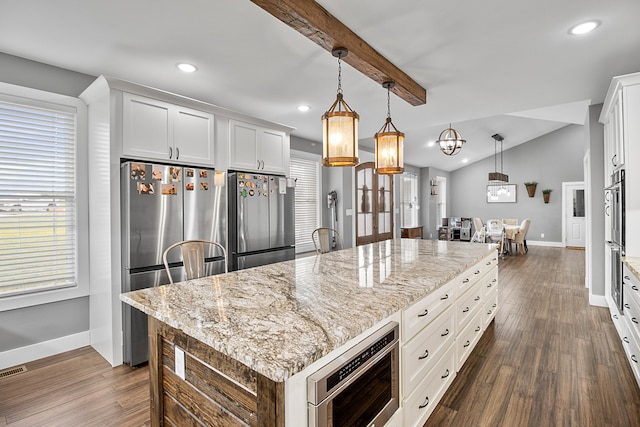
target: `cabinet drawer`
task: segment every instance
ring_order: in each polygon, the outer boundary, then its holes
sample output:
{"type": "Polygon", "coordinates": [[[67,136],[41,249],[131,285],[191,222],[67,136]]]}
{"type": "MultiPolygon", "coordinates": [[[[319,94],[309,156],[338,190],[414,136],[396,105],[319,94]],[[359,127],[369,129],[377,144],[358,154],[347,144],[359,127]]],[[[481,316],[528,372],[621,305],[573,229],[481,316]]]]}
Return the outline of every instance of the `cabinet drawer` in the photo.
{"type": "Polygon", "coordinates": [[[631,272],[625,264],[623,268],[623,274],[624,298],[625,302],[629,297],[634,299],[639,306],[640,304],[640,281],[631,272]]]}
{"type": "Polygon", "coordinates": [[[478,312],[472,319],[463,331],[459,335],[456,339],[456,348],[457,364],[456,366],[458,370],[461,368],[483,333],[483,317],[481,312],[478,312]]]}
{"type": "Polygon", "coordinates": [[[454,279],[456,290],[456,296],[460,297],[468,290],[488,271],[495,266],[497,266],[497,255],[490,255],[454,279]]]}
{"type": "Polygon", "coordinates": [[[433,367],[445,350],[450,347],[454,339],[454,322],[453,307],[448,307],[443,313],[402,348],[403,378],[403,395],[405,396],[411,393],[418,384],[433,367]]]}
{"type": "Polygon", "coordinates": [[[639,336],[632,333],[631,329],[627,324],[626,334],[623,335],[623,346],[628,360],[636,378],[636,380],[640,385],[640,346],[639,342],[640,338],[639,336]]]}
{"type": "Polygon", "coordinates": [[[486,329],[489,324],[495,317],[497,311],[498,305],[498,293],[496,288],[494,292],[489,295],[485,298],[484,304],[484,308],[483,312],[484,320],[483,328],[486,329]]]}
{"type": "Polygon", "coordinates": [[[635,331],[636,335],[640,335],[640,304],[636,301],[635,296],[630,295],[629,288],[627,282],[623,286],[623,295],[625,295],[624,299],[623,308],[623,316],[626,323],[628,329],[635,331]]]}
{"type": "Polygon", "coordinates": [[[455,365],[455,355],[454,346],[451,346],[448,350],[444,352],[441,359],[437,362],[432,371],[430,371],[418,387],[404,402],[404,426],[422,426],[426,420],[435,408],[440,399],[455,377],[456,376],[455,365]]]}
{"type": "Polygon", "coordinates": [[[483,305],[482,288],[483,287],[476,285],[459,300],[456,300],[455,308],[456,324],[456,334],[458,334],[462,331],[473,316],[481,311],[482,303],[483,305]]]}
{"type": "Polygon", "coordinates": [[[403,342],[407,342],[413,338],[418,332],[432,321],[441,313],[453,304],[452,281],[435,291],[420,301],[414,304],[403,312],[402,332],[403,342]]]}
{"type": "Polygon", "coordinates": [[[497,291],[498,287],[498,269],[494,268],[493,270],[488,272],[481,280],[483,289],[483,295],[486,296],[495,291],[497,291]]]}

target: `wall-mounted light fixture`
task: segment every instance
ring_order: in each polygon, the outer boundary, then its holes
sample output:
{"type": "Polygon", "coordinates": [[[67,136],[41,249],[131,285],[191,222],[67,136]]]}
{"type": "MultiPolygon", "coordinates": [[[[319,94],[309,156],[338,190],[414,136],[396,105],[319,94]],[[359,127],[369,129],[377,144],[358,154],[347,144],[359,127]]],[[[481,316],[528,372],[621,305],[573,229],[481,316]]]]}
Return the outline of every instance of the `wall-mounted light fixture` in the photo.
{"type": "Polygon", "coordinates": [[[354,166],[359,163],[358,152],[358,127],[359,115],[349,107],[343,98],[343,92],[341,86],[341,59],[347,56],[348,52],[346,48],[339,47],[332,50],[332,55],[338,58],[338,85],[336,101],[332,105],[329,110],[324,113],[322,117],[323,131],[323,157],[322,162],[324,166],[354,166]]]}
{"type": "Polygon", "coordinates": [[[390,111],[390,89],[395,86],[395,82],[387,81],[382,86],[387,89],[387,117],[385,123],[379,131],[374,135],[375,147],[375,167],[378,174],[398,174],[404,172],[403,149],[404,133],[398,131],[392,122],[390,111]]]}

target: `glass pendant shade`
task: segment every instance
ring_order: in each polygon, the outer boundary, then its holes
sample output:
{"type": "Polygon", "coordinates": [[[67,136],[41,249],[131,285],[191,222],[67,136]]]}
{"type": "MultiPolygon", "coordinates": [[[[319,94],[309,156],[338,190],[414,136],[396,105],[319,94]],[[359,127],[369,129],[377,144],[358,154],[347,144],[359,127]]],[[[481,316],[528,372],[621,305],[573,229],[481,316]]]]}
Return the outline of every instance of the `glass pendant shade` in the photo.
{"type": "Polygon", "coordinates": [[[323,128],[323,166],[354,166],[359,163],[358,152],[358,127],[359,115],[350,108],[343,99],[342,93],[339,93],[336,100],[329,110],[323,114],[322,118],[323,128]]]}
{"type": "Polygon", "coordinates": [[[389,116],[385,123],[378,133],[374,135],[375,145],[375,168],[379,174],[398,174],[404,172],[403,146],[404,138],[404,134],[396,129],[389,116]]]}
{"type": "Polygon", "coordinates": [[[453,129],[450,124],[450,127],[442,131],[437,141],[440,146],[441,151],[445,154],[450,156],[455,155],[460,152],[463,145],[466,141],[461,136],[457,130],[453,129]]]}

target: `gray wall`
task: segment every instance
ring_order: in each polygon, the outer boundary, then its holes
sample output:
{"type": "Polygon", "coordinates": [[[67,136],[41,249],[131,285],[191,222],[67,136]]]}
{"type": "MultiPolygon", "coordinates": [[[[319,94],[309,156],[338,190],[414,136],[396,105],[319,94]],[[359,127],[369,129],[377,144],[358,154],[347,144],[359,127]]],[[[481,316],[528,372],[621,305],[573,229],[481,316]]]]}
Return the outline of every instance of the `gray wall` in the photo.
{"type": "Polygon", "coordinates": [[[603,125],[599,123],[598,119],[602,109],[602,104],[597,105],[590,106],[585,127],[585,151],[589,149],[590,159],[589,171],[591,182],[591,191],[587,198],[587,211],[591,216],[591,245],[588,249],[588,255],[591,259],[591,263],[586,263],[587,273],[591,278],[591,286],[590,291],[591,295],[605,296],[605,282],[604,278],[605,270],[604,225],[604,193],[602,188],[606,187],[604,173],[604,132],[603,125]]]}
{"type": "MultiPolygon", "coordinates": [[[[54,339],[89,330],[89,296],[62,301],[1,312],[0,313],[0,352],[6,351],[54,339]]],[[[70,71],[44,64],[5,54],[0,52],[0,81],[3,82],[76,97],[93,81],[95,77],[70,71]]]]}
{"type": "MultiPolygon", "coordinates": [[[[449,216],[472,217],[480,217],[484,222],[493,218],[516,218],[520,221],[529,217],[531,222],[527,240],[531,241],[562,242],[562,182],[583,181],[584,133],[584,125],[569,125],[524,144],[518,145],[503,152],[504,173],[509,175],[509,184],[517,184],[517,203],[486,203],[488,173],[495,170],[493,156],[452,172],[449,186],[451,197],[449,216]],[[534,181],[538,183],[535,198],[528,198],[524,182],[534,181]],[[542,189],[553,189],[549,204],[544,203],[542,197],[542,189]]],[[[507,137],[504,145],[509,149],[507,137]]]]}

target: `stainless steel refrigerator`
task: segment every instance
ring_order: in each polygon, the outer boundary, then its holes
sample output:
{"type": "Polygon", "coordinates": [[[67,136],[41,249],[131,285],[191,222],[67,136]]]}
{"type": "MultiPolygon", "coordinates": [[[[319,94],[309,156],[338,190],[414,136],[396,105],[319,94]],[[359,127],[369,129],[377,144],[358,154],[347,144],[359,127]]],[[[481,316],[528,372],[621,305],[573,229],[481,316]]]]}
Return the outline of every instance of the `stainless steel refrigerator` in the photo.
{"type": "MultiPolygon", "coordinates": [[[[226,247],[226,188],[214,185],[214,170],[210,169],[137,162],[126,162],[121,164],[121,178],[122,262],[123,268],[122,291],[127,292],[169,283],[162,260],[163,251],[174,242],[190,239],[203,239],[216,241],[226,247]]],[[[147,315],[123,303],[124,361],[133,366],[140,364],[148,360],[147,315]]],[[[184,272],[180,250],[173,250],[168,258],[174,282],[184,280],[184,272]]],[[[223,255],[212,250],[207,256],[206,270],[209,275],[224,272],[223,255]]]]}
{"type": "Polygon", "coordinates": [[[246,172],[231,172],[228,177],[229,187],[229,252],[231,269],[237,270],[294,259],[295,255],[295,217],[294,212],[295,188],[287,186],[287,182],[292,182],[281,176],[259,174],[246,172]]]}

